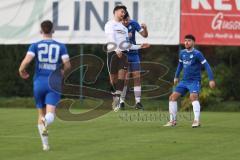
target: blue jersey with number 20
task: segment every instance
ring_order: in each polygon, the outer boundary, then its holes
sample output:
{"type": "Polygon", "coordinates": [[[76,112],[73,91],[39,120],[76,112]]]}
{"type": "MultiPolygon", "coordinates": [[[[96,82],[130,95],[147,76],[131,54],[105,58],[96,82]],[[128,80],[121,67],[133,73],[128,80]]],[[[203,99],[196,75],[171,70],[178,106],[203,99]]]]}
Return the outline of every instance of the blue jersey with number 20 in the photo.
{"type": "Polygon", "coordinates": [[[29,54],[35,57],[35,67],[34,84],[33,88],[34,96],[37,108],[42,108],[46,106],[46,104],[50,104],[51,105],[56,106],[60,99],[60,96],[59,89],[61,86],[61,78],[58,76],[53,77],[49,78],[54,71],[58,68],[59,68],[61,64],[63,59],[68,58],[69,58],[65,45],[56,41],[55,41],[51,39],[47,40],[43,40],[36,43],[31,44],[28,50],[27,54],[29,54]],[[49,82],[49,79],[54,82],[49,82]],[[55,85],[56,86],[51,86],[51,84],[55,85]]]}

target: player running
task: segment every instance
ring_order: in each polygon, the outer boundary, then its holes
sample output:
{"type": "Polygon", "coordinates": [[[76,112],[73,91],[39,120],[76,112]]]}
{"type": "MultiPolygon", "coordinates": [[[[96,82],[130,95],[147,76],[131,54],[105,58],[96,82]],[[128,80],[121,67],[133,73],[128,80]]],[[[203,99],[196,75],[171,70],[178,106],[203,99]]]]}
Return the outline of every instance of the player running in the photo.
{"type": "MultiPolygon", "coordinates": [[[[128,80],[130,76],[131,73],[133,78],[134,83],[134,87],[135,103],[135,108],[138,109],[144,109],[142,104],[141,103],[141,77],[140,79],[141,74],[140,71],[141,71],[139,50],[129,50],[129,52],[127,52],[128,61],[129,65],[129,70],[128,68],[129,74],[128,73],[127,76],[121,97],[120,102],[121,109],[124,109],[124,103],[127,91],[128,80]]],[[[131,20],[129,15],[127,11],[123,19],[123,23],[128,29],[129,39],[130,43],[136,45],[136,40],[135,35],[136,37],[136,32],[140,33],[141,36],[145,38],[149,37],[148,36],[148,32],[146,24],[141,24],[141,27],[138,22],[134,20],[131,20]]]]}
{"type": "MultiPolygon", "coordinates": [[[[52,35],[54,32],[53,27],[53,23],[48,20],[41,22],[41,33],[44,40],[31,44],[26,55],[21,64],[19,69],[19,73],[22,78],[25,79],[29,78],[29,75],[26,70],[32,60],[35,59],[35,72],[33,86],[34,97],[36,105],[38,112],[38,128],[42,143],[44,152],[50,149],[48,141],[48,132],[47,128],[54,120],[55,114],[55,110],[56,106],[60,99],[60,94],[54,91],[49,84],[49,77],[56,69],[60,67],[62,60],[63,64],[63,68],[61,71],[62,74],[68,70],[69,70],[71,66],[69,60],[69,56],[66,49],[65,45],[56,41],[52,39],[52,35]]],[[[62,75],[57,75],[59,76],[53,78],[55,84],[59,84],[61,87],[61,83],[62,75]]]]}
{"type": "Polygon", "coordinates": [[[184,45],[185,43],[185,49],[180,51],[179,57],[179,61],[176,73],[175,72],[174,84],[177,85],[175,89],[169,98],[169,106],[170,120],[165,126],[169,127],[170,126],[174,126],[176,125],[177,105],[177,100],[180,96],[184,96],[189,90],[190,94],[190,99],[192,103],[193,107],[194,116],[194,120],[192,124],[193,128],[201,126],[200,125],[200,104],[198,100],[199,92],[200,94],[201,84],[201,71],[202,65],[204,66],[209,78],[209,84],[210,88],[214,88],[215,86],[215,82],[214,80],[212,71],[209,64],[208,63],[201,52],[194,48],[195,41],[195,37],[192,35],[186,35],[184,45]],[[182,70],[183,68],[183,77],[181,81],[179,83],[179,77],[182,70]]]}
{"type": "Polygon", "coordinates": [[[134,45],[130,44],[129,42],[128,31],[126,27],[122,24],[122,21],[127,9],[124,5],[116,5],[113,11],[114,16],[112,20],[108,21],[105,25],[105,32],[107,39],[107,61],[110,78],[110,82],[112,86],[112,91],[114,96],[113,99],[113,107],[114,111],[118,111],[120,107],[120,96],[123,90],[125,78],[126,76],[126,72],[128,68],[128,63],[127,56],[123,53],[127,53],[129,49],[133,50],[137,50],[143,48],[148,48],[150,44],[134,45]]]}

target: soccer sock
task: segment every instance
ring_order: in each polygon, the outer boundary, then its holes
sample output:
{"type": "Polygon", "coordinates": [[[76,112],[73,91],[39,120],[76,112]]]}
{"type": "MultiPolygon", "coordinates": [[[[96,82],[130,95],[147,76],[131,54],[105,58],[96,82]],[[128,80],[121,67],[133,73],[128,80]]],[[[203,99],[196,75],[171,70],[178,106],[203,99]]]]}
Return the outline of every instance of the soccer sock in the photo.
{"type": "Polygon", "coordinates": [[[197,101],[194,101],[192,102],[194,115],[194,119],[195,121],[199,121],[200,117],[200,105],[199,101],[195,100],[197,101]]]}
{"type": "Polygon", "coordinates": [[[54,121],[54,114],[50,112],[49,112],[45,115],[46,123],[47,126],[50,124],[54,121]]]}
{"type": "Polygon", "coordinates": [[[129,87],[125,86],[124,87],[121,95],[120,102],[120,103],[124,103],[127,91],[127,88],[129,87]]]}
{"type": "Polygon", "coordinates": [[[136,104],[139,103],[140,103],[141,97],[141,86],[134,86],[134,92],[136,104]]]}
{"type": "Polygon", "coordinates": [[[169,109],[170,117],[170,121],[176,121],[177,109],[177,101],[169,101],[169,109]]]}
{"type": "Polygon", "coordinates": [[[48,145],[48,136],[44,136],[42,135],[44,127],[44,125],[42,124],[38,124],[38,129],[41,139],[43,145],[48,145]]]}

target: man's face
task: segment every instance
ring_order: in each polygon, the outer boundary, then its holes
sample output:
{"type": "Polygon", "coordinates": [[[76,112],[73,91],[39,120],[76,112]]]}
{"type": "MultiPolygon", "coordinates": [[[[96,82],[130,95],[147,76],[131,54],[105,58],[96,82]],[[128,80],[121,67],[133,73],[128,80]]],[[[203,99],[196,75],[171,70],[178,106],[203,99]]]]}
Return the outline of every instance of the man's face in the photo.
{"type": "Polygon", "coordinates": [[[125,10],[123,9],[119,9],[115,11],[115,16],[121,21],[122,21],[125,14],[125,10]]]}
{"type": "Polygon", "coordinates": [[[188,49],[189,49],[193,48],[194,44],[194,41],[191,39],[185,39],[184,44],[185,44],[185,48],[188,49]]]}
{"type": "Polygon", "coordinates": [[[130,18],[128,16],[125,20],[124,18],[122,22],[124,26],[128,26],[130,18]]]}

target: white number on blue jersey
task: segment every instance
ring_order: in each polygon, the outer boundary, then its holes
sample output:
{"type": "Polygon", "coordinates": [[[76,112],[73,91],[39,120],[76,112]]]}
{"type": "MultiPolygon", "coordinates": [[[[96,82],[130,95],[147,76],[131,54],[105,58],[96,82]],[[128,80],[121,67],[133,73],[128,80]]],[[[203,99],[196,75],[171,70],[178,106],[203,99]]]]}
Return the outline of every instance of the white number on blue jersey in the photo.
{"type": "Polygon", "coordinates": [[[56,44],[51,44],[49,45],[45,43],[40,43],[38,46],[38,58],[39,62],[46,63],[57,63],[58,59],[59,59],[60,51],[60,46],[56,44]]]}

